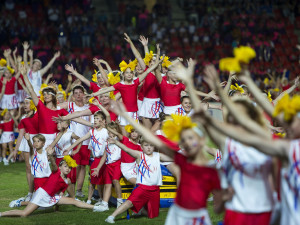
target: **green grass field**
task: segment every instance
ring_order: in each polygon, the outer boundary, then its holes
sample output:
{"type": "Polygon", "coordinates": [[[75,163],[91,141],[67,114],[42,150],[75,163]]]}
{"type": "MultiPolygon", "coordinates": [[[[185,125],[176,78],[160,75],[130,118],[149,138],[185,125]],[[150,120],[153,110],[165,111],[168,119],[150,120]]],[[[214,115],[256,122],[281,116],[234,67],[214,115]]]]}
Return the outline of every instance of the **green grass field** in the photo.
{"type": "MultiPolygon", "coordinates": [[[[16,225],[20,224],[25,225],[35,225],[39,224],[43,225],[52,224],[61,225],[59,224],[68,225],[106,224],[103,220],[116,209],[112,206],[109,211],[101,213],[94,213],[90,210],[80,209],[73,206],[60,206],[58,211],[54,211],[53,209],[43,210],[38,210],[26,218],[16,218],[0,217],[0,225],[16,225]]],[[[25,174],[25,162],[21,163],[17,163],[5,166],[0,162],[0,212],[11,210],[8,206],[11,201],[27,195],[28,189],[25,174]]],[[[140,224],[147,225],[158,225],[163,224],[167,215],[168,209],[160,209],[160,214],[158,218],[150,219],[143,217],[126,219],[126,213],[116,219],[116,224],[129,224],[136,225],[140,224]]],[[[222,215],[217,215],[212,212],[212,204],[210,201],[208,207],[213,224],[217,224],[217,222],[222,220],[222,215]]],[[[88,186],[88,176],[86,176],[86,180],[84,186],[83,191],[87,196],[88,186]]],[[[87,200],[84,198],[80,200],[87,200]]],[[[19,209],[25,208],[23,206],[19,209]]]]}

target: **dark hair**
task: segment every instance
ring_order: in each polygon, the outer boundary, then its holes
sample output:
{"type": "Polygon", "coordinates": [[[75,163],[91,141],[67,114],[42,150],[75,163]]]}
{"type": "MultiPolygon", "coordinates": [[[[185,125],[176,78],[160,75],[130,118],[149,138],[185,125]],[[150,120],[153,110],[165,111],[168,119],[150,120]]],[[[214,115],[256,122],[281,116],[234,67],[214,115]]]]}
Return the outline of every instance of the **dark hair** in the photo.
{"type": "Polygon", "coordinates": [[[45,136],[41,134],[38,134],[34,136],[33,137],[32,139],[36,138],[44,143],[46,142],[46,140],[45,136]]]}
{"type": "Polygon", "coordinates": [[[63,165],[64,163],[68,166],[67,162],[63,159],[59,162],[59,166],[58,164],[59,167],[63,165]]]}
{"type": "Polygon", "coordinates": [[[118,133],[121,133],[119,126],[117,123],[112,121],[111,123],[110,121],[109,125],[108,123],[106,127],[116,130],[118,133]]]}
{"type": "Polygon", "coordinates": [[[94,112],[94,118],[96,116],[100,116],[102,120],[105,120],[106,122],[106,116],[103,112],[99,110],[99,112],[98,110],[95,114],[94,112]]]}
{"type": "Polygon", "coordinates": [[[53,107],[57,107],[57,103],[56,94],[57,94],[55,89],[50,87],[47,87],[43,89],[42,92],[42,93],[49,92],[53,93],[55,95],[52,95],[52,104],[55,106],[53,107]]]}
{"type": "Polygon", "coordinates": [[[81,85],[77,85],[73,87],[72,92],[74,95],[74,91],[78,89],[81,90],[84,94],[85,92],[85,90],[83,86],[81,85]]]}
{"type": "Polygon", "coordinates": [[[167,114],[163,113],[165,112],[160,112],[159,115],[159,121],[162,122],[166,119],[167,114]]]}
{"type": "Polygon", "coordinates": [[[183,95],[180,99],[181,104],[182,103],[184,99],[188,98],[189,100],[190,98],[190,97],[186,95],[184,97],[183,95]]]}

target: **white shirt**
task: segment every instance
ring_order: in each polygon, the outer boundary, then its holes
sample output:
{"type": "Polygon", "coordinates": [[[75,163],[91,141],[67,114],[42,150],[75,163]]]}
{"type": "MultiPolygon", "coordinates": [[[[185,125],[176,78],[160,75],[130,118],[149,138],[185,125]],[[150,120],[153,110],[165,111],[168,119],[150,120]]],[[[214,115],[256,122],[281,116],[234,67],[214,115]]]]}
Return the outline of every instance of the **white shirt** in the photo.
{"type": "Polygon", "coordinates": [[[32,85],[35,92],[37,96],[40,96],[40,93],[39,93],[42,83],[42,79],[40,73],[40,71],[32,72],[34,71],[30,70],[27,75],[29,80],[32,85]]]}
{"type": "Polygon", "coordinates": [[[141,154],[141,160],[139,164],[137,166],[137,179],[136,183],[151,186],[155,185],[158,186],[162,185],[162,176],[160,164],[160,157],[159,153],[155,152],[154,151],[152,157],[149,156],[144,153],[141,154]]]}
{"type": "Polygon", "coordinates": [[[34,155],[28,160],[30,160],[31,168],[31,172],[35,179],[36,178],[40,178],[49,177],[51,174],[51,169],[48,161],[47,154],[46,150],[43,149],[41,154],[39,154],[34,148],[34,155]]]}
{"type": "Polygon", "coordinates": [[[113,144],[109,144],[107,143],[105,147],[106,152],[107,156],[106,160],[106,164],[110,164],[115,162],[119,160],[120,160],[121,156],[121,150],[117,145],[113,144]]]}
{"type": "Polygon", "coordinates": [[[63,152],[72,145],[72,137],[73,131],[69,130],[64,134],[62,136],[55,146],[55,151],[57,159],[58,158],[62,158],[64,157],[63,152]]]}
{"type": "Polygon", "coordinates": [[[90,130],[91,137],[89,147],[91,150],[94,157],[99,157],[103,156],[105,149],[108,137],[109,137],[107,129],[103,128],[100,131],[93,129],[90,130]]]}
{"type": "Polygon", "coordinates": [[[281,172],[281,210],[282,208],[281,217],[281,225],[285,225],[287,224],[292,225],[296,225],[300,224],[300,162],[300,139],[296,140],[293,140],[291,143],[288,158],[289,163],[287,168],[283,168],[281,172]]]}
{"type": "Polygon", "coordinates": [[[235,192],[231,201],[226,201],[225,208],[227,209],[240,212],[251,213],[259,213],[271,211],[273,202],[272,192],[268,178],[272,171],[272,162],[270,157],[256,150],[255,148],[246,146],[234,140],[227,138],[221,163],[222,167],[222,172],[221,181],[222,188],[226,188],[231,185],[235,192]]]}

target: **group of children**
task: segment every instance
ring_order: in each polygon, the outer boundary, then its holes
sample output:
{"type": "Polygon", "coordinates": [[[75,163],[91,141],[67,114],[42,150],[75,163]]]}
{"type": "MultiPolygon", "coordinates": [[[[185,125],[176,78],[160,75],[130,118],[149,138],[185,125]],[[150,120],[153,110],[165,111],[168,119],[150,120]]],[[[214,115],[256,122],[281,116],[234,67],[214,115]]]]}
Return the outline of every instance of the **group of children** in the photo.
{"type": "MultiPolygon", "coordinates": [[[[26,174],[29,190],[27,197],[10,202],[10,207],[26,206],[25,210],[13,210],[0,213],[0,216],[27,216],[39,207],[50,207],[56,204],[61,205],[69,204],[101,212],[109,210],[109,200],[114,186],[117,197],[117,209],[104,221],[115,224],[115,217],[131,208],[136,213],[142,212],[153,218],[159,216],[160,193],[159,188],[162,184],[161,166],[166,166],[177,180],[177,193],[175,201],[169,210],[166,224],[211,224],[207,208],[207,201],[211,193],[213,194],[214,210],[219,213],[225,209],[224,224],[265,224],[276,223],[281,214],[281,224],[300,224],[299,197],[299,140],[299,97],[278,96],[275,108],[263,93],[256,87],[246,67],[238,71],[239,78],[246,86],[231,85],[233,78],[232,73],[225,87],[221,86],[217,71],[212,65],[205,68],[205,80],[212,90],[209,94],[195,90],[193,79],[195,62],[190,59],[186,68],[182,63],[180,57],[171,62],[167,56],[160,56],[160,49],[158,44],[156,54],[148,50],[147,38],[141,36],[140,40],[145,50],[143,58],[127,34],[123,34],[135,57],[133,61],[120,63],[120,71],[113,71],[105,60],[92,60],[99,70],[93,77],[93,82],[88,80],[71,65],[66,65],[65,69],[77,78],[74,83],[69,79],[70,84],[64,92],[54,83],[42,82],[42,77],[60,55],[59,51],[44,68],[38,59],[33,60],[33,54],[27,42],[23,44],[24,54],[13,59],[9,50],[4,53],[6,65],[2,64],[2,81],[1,101],[3,121],[0,125],[3,163],[7,165],[16,158],[18,151],[22,151],[26,166],[26,174]],[[123,203],[121,186],[119,181],[122,176],[136,187],[127,200],[123,203]],[[83,202],[74,197],[84,197],[82,190],[87,165],[90,165],[90,182],[87,201],[83,202]],[[209,108],[222,110],[224,122],[213,119],[207,111],[209,108]],[[281,125],[287,134],[287,138],[276,140],[271,134],[280,129],[274,125],[281,125]],[[96,185],[100,197],[100,201],[91,206],[92,198],[96,185]],[[23,91],[19,96],[14,90],[15,83],[19,81],[23,91]],[[14,133],[15,126],[19,131],[17,142],[13,151],[14,133]],[[212,99],[221,101],[223,106],[217,106],[207,101],[212,99]],[[281,212],[275,206],[276,201],[278,206],[280,190],[281,204],[281,212]],[[208,137],[215,143],[216,147],[208,146],[208,137]],[[81,82],[91,90],[89,95],[81,82]],[[6,157],[7,145],[11,153],[6,157]],[[262,108],[269,117],[262,115],[262,108]],[[68,197],[62,195],[67,189],[68,197]],[[26,62],[29,54],[30,62],[26,62]],[[22,110],[16,110],[19,105],[22,110]]],[[[236,63],[248,64],[252,56],[241,46],[234,51],[239,52],[236,63]]],[[[220,69],[230,70],[230,63],[223,63],[220,69]]],[[[284,93],[292,93],[290,88],[284,93]]]]}

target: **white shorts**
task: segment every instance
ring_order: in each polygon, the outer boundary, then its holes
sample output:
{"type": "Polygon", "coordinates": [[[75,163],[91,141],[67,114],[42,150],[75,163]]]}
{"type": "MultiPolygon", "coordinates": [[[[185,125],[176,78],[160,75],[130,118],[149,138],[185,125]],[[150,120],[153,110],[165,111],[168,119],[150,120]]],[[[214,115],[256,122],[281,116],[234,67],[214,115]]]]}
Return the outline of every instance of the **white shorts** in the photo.
{"type": "Polygon", "coordinates": [[[19,90],[18,89],[17,94],[16,98],[17,96],[17,100],[20,104],[20,102],[24,102],[25,98],[29,96],[28,95],[25,90],[19,90]]]}
{"type": "Polygon", "coordinates": [[[132,178],[135,178],[135,180],[137,176],[136,169],[136,162],[132,162],[134,163],[121,163],[121,171],[126,180],[128,180],[132,178]]]}
{"type": "Polygon", "coordinates": [[[61,198],[61,196],[60,195],[56,195],[52,197],[42,188],[38,188],[36,192],[33,195],[32,200],[31,198],[30,202],[37,205],[41,207],[50,207],[58,203],[58,202],[61,198]]]}
{"type": "Polygon", "coordinates": [[[148,98],[144,98],[141,108],[139,110],[139,116],[146,118],[159,118],[159,113],[162,112],[163,112],[163,107],[164,107],[162,103],[159,98],[152,99],[148,98]]]}
{"type": "Polygon", "coordinates": [[[14,109],[18,108],[18,102],[16,96],[16,94],[14,94],[8,95],[4,94],[2,99],[1,100],[0,104],[2,105],[0,107],[3,109],[7,108],[8,109],[14,109]]]}
{"type": "MultiPolygon", "coordinates": [[[[23,137],[19,147],[19,151],[26,152],[30,152],[30,150],[27,140],[23,137]]],[[[32,141],[33,136],[37,135],[35,134],[30,134],[30,138],[33,144],[33,139],[32,141]]]]}
{"type": "Polygon", "coordinates": [[[164,106],[164,113],[168,115],[175,114],[179,114],[178,111],[179,108],[180,110],[181,106],[182,105],[177,105],[175,106],[164,106]]]}
{"type": "Polygon", "coordinates": [[[1,138],[0,142],[3,143],[7,143],[11,142],[15,140],[14,132],[3,132],[1,138]]]}
{"type": "Polygon", "coordinates": [[[212,225],[211,221],[210,220],[209,215],[206,209],[205,208],[196,210],[188,210],[181,207],[175,203],[170,207],[165,223],[165,225],[173,225],[192,224],[199,224],[212,225]]]}
{"type": "MultiPolygon", "coordinates": [[[[121,126],[125,126],[129,124],[126,119],[120,116],[118,116],[118,119],[121,126]]],[[[138,117],[137,112],[127,112],[129,116],[138,122],[138,117]]]]}

